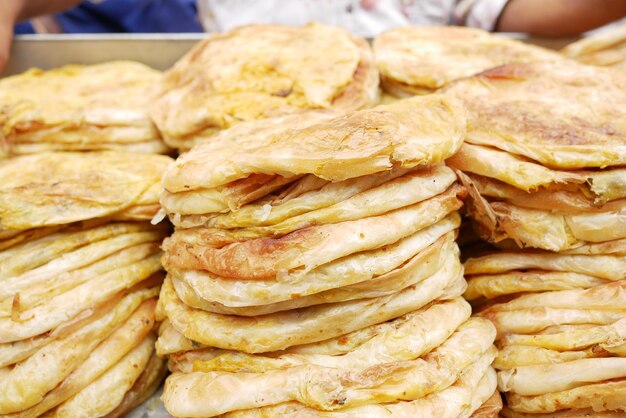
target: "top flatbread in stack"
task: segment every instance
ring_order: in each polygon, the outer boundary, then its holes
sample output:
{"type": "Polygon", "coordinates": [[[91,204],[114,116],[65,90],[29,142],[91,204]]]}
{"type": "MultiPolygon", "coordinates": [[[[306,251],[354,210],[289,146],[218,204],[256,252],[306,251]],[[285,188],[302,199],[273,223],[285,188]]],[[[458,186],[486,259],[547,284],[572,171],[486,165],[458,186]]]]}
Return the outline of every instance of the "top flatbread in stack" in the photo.
{"type": "Polygon", "coordinates": [[[0,186],[0,238],[5,238],[35,228],[50,227],[99,218],[118,220],[150,220],[159,209],[160,177],[172,159],[167,156],[113,152],[95,152],[91,153],[44,153],[7,159],[0,162],[0,176],[3,180],[0,186]]]}
{"type": "Polygon", "coordinates": [[[366,107],[376,102],[378,95],[378,73],[374,64],[371,49],[365,40],[352,35],[344,30],[318,24],[310,24],[303,27],[293,27],[273,25],[253,25],[210,36],[181,59],[165,76],[160,86],[160,95],[152,108],[152,116],[168,144],[179,149],[187,149],[222,130],[242,121],[278,116],[310,109],[333,109],[340,112],[366,107]]]}
{"type": "Polygon", "coordinates": [[[610,30],[607,30],[582,39],[567,46],[560,52],[564,55],[585,64],[601,66],[607,66],[622,70],[626,70],[626,24],[623,24],[610,30]]]}
{"type": "Polygon", "coordinates": [[[562,59],[557,53],[473,28],[455,27],[420,27],[408,26],[391,30],[380,35],[375,40],[373,46],[377,65],[381,75],[383,87],[387,92],[399,97],[430,93],[458,79],[470,76],[493,67],[510,63],[521,63],[562,59]]]}
{"type": "Polygon", "coordinates": [[[492,242],[512,240],[519,246],[561,251],[581,246],[626,238],[626,171],[623,167],[626,163],[626,76],[624,72],[562,61],[561,62],[505,65],[458,82],[448,88],[446,94],[462,100],[468,110],[468,132],[465,144],[449,164],[465,173],[464,180],[470,185],[471,203],[469,208],[484,238],[492,242]]]}
{"type": "Polygon", "coordinates": [[[34,69],[21,74],[0,80],[0,154],[17,155],[53,151],[119,150],[144,153],[165,153],[167,149],[148,114],[148,107],[151,102],[155,85],[162,75],[157,71],[135,62],[113,62],[89,66],[72,65],[48,71],[34,69]]]}
{"type": "Polygon", "coordinates": [[[164,405],[173,416],[204,417],[233,412],[234,416],[332,415],[353,417],[376,416],[391,409],[401,416],[439,414],[446,417],[468,416],[494,394],[495,382],[490,363],[496,353],[491,345],[495,330],[487,320],[469,318],[469,305],[459,297],[465,287],[455,239],[463,191],[451,169],[442,164],[462,144],[465,122],[462,108],[436,94],[330,118],[324,113],[308,114],[305,119],[295,115],[239,124],[181,156],[164,174],[163,208],[178,228],[164,244],[164,264],[168,272],[158,307],[167,319],[160,332],[156,350],[170,356],[171,375],[164,390],[164,405]],[[236,396],[222,396],[233,387],[241,388],[236,396]]]}

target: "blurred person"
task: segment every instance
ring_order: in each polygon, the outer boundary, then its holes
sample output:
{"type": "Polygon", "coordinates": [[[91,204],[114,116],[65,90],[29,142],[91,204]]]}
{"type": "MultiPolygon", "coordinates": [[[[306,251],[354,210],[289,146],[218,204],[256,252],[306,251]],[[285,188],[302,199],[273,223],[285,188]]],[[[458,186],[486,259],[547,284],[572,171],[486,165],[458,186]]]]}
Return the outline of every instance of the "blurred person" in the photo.
{"type": "Polygon", "coordinates": [[[626,0],[363,0],[91,0],[87,1],[67,0],[0,0],[0,70],[8,59],[13,33],[45,33],[55,32],[78,33],[134,32],[152,33],[169,32],[220,32],[249,23],[273,23],[299,25],[314,21],[345,28],[358,35],[372,37],[383,31],[402,25],[445,25],[452,24],[476,27],[491,31],[524,32],[541,36],[570,36],[591,30],[626,16],[626,0]]]}

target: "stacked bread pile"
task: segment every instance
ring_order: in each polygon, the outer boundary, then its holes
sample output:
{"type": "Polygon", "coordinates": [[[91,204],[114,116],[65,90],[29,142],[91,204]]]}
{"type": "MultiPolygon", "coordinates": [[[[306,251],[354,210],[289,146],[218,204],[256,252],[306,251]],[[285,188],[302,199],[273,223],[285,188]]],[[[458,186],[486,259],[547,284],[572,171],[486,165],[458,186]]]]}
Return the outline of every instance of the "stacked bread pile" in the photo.
{"type": "Polygon", "coordinates": [[[92,66],[71,65],[49,71],[34,69],[19,75],[0,79],[0,156],[29,154],[51,151],[74,151],[117,150],[146,153],[162,153],[168,151],[159,133],[149,117],[148,107],[154,96],[154,90],[161,77],[159,72],[135,62],[113,62],[92,66]]]}
{"type": "Polygon", "coordinates": [[[469,286],[466,297],[481,307],[480,316],[491,319],[497,327],[500,352],[494,364],[499,371],[499,388],[507,397],[505,416],[520,417],[535,414],[550,416],[574,416],[605,413],[609,416],[624,416],[626,408],[626,169],[626,75],[622,72],[563,61],[558,63],[539,63],[502,66],[453,84],[446,93],[463,101],[469,113],[466,142],[448,164],[465,172],[460,176],[470,191],[467,207],[482,237],[503,248],[500,252],[468,260],[465,265],[469,286]]]}
{"type": "Polygon", "coordinates": [[[164,361],[155,354],[155,306],[162,278],[159,246],[167,229],[153,226],[148,221],[157,212],[161,173],[172,160],[165,156],[111,152],[86,153],[44,153],[7,159],[0,162],[0,306],[0,415],[8,417],[34,417],[42,415],[60,417],[118,417],[144,400],[158,387],[165,372],[164,361]]]}
{"type": "Polygon", "coordinates": [[[566,56],[585,64],[603,66],[608,66],[622,70],[626,70],[626,24],[621,24],[609,30],[605,30],[566,46],[561,52],[566,56]]]}
{"type": "Polygon", "coordinates": [[[462,27],[427,27],[408,26],[396,28],[381,34],[374,41],[373,46],[377,66],[380,72],[383,88],[389,93],[397,97],[405,97],[418,94],[428,94],[447,85],[455,80],[471,76],[482,71],[504,64],[559,60],[563,59],[558,53],[490,33],[479,29],[462,27]]]}
{"type": "Polygon", "coordinates": [[[152,116],[167,143],[173,147],[186,150],[227,128],[243,121],[261,119],[316,109],[333,109],[337,111],[346,111],[367,107],[377,102],[379,80],[371,49],[366,41],[342,29],[318,24],[310,24],[303,27],[294,27],[275,25],[251,25],[235,29],[225,33],[212,35],[198,44],[166,73],[160,85],[157,99],[152,107],[152,116]]]}
{"type": "MultiPolygon", "coordinates": [[[[234,416],[430,416],[447,417],[468,416],[494,394],[495,376],[490,365],[496,353],[492,345],[495,331],[489,321],[470,317],[470,305],[460,297],[466,288],[455,239],[463,190],[452,171],[441,163],[460,147],[466,127],[462,109],[436,94],[330,118],[327,114],[295,115],[240,124],[182,155],[164,175],[162,205],[177,229],[165,242],[163,262],[168,274],[160,295],[159,310],[167,319],[161,329],[156,351],[168,355],[172,374],[166,381],[163,399],[170,414],[183,417],[234,416]]],[[[498,397],[485,407],[493,414],[498,397]]]]}

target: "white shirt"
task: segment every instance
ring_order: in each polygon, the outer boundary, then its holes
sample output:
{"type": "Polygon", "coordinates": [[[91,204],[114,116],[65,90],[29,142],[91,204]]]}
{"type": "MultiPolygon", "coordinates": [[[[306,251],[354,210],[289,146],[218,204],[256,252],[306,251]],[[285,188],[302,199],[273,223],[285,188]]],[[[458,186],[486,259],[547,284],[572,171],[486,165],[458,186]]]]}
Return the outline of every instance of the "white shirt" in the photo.
{"type": "Polygon", "coordinates": [[[453,24],[479,27],[488,30],[493,30],[502,11],[508,0],[198,0],[199,15],[207,32],[222,32],[237,26],[254,23],[270,23],[294,25],[302,25],[314,21],[344,28],[353,33],[366,37],[373,37],[381,32],[399,26],[412,25],[446,25],[453,24]]]}

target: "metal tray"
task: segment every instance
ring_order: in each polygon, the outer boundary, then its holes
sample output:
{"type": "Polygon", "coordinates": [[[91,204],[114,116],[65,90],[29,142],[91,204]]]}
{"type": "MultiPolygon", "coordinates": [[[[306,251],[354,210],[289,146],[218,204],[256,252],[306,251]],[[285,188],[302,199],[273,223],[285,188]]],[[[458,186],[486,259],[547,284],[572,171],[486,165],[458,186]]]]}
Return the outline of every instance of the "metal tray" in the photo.
{"type": "MultiPolygon", "coordinates": [[[[26,35],[16,36],[13,43],[11,57],[2,75],[13,75],[35,67],[45,69],[49,69],[68,64],[93,64],[116,60],[131,60],[140,62],[159,70],[168,69],[200,40],[206,37],[206,34],[114,34],[98,35],[86,34],[76,35],[63,34],[59,35],[26,35]]],[[[127,418],[170,418],[159,399],[162,389],[160,389],[145,403],[128,414],[127,418]]],[[[507,33],[501,35],[552,49],[559,49],[576,39],[573,38],[536,38],[514,33],[507,33]]]]}
{"type": "MultiPolygon", "coordinates": [[[[11,57],[2,75],[10,75],[19,73],[34,67],[49,69],[68,64],[93,64],[116,60],[134,60],[160,70],[168,69],[197,42],[206,37],[206,34],[108,34],[104,35],[96,34],[62,34],[58,35],[21,35],[15,37],[12,47],[11,57]]],[[[523,34],[515,33],[503,33],[502,36],[511,38],[552,49],[559,49],[571,42],[576,38],[545,38],[529,37],[523,34]]]]}

